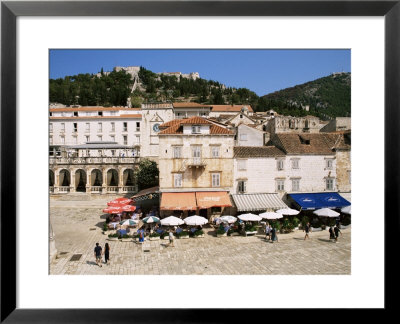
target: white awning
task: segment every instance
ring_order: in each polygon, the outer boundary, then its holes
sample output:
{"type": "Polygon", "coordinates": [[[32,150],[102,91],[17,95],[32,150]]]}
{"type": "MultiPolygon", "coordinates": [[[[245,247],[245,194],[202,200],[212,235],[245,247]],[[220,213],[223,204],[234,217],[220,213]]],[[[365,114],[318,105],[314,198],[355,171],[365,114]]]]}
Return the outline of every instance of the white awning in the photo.
{"type": "Polygon", "coordinates": [[[278,194],[274,193],[260,193],[256,194],[233,194],[232,197],[238,211],[248,211],[275,210],[283,208],[288,208],[288,206],[279,198],[278,194]]]}

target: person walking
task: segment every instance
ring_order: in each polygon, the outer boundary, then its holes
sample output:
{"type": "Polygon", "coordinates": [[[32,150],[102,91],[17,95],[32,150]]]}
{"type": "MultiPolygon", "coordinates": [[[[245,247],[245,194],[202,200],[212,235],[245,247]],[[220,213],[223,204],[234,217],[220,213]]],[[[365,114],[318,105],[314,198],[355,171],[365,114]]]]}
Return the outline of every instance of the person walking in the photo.
{"type": "Polygon", "coordinates": [[[139,243],[143,243],[144,241],[144,231],[143,230],[139,230],[139,243]]]}
{"type": "Polygon", "coordinates": [[[266,237],[266,238],[268,241],[271,240],[271,227],[267,221],[265,229],[266,237]]]}
{"type": "Polygon", "coordinates": [[[274,227],[272,227],[271,232],[271,242],[274,243],[272,242],[277,241],[278,243],[278,238],[276,232],[276,228],[274,227]]]}
{"type": "Polygon", "coordinates": [[[174,247],[174,237],[173,232],[174,231],[170,230],[169,235],[169,242],[172,247],[174,247]]]}
{"type": "Polygon", "coordinates": [[[335,243],[337,243],[337,240],[340,232],[341,236],[342,234],[339,228],[337,227],[339,226],[335,226],[334,229],[335,239],[335,243]]]}
{"type": "Polygon", "coordinates": [[[96,243],[96,247],[94,249],[94,253],[96,260],[96,264],[100,266],[101,267],[102,267],[101,263],[102,249],[100,245],[98,244],[100,243],[96,243]]]}
{"type": "Polygon", "coordinates": [[[334,240],[335,239],[335,235],[334,231],[333,226],[330,226],[329,231],[330,236],[330,240],[334,240]]]}
{"type": "Polygon", "coordinates": [[[310,239],[309,235],[310,229],[311,231],[310,225],[309,221],[304,228],[305,234],[304,240],[308,239],[306,238],[310,239]]]}
{"type": "Polygon", "coordinates": [[[109,259],[110,247],[108,243],[105,243],[105,262],[108,266],[109,264],[109,259]]]}

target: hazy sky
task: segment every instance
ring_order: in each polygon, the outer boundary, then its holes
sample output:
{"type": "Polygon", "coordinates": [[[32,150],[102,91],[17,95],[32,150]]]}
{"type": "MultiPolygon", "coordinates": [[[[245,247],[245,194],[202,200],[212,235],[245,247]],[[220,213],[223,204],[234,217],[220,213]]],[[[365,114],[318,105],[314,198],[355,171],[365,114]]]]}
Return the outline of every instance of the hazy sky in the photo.
{"type": "Polygon", "coordinates": [[[83,73],[99,73],[102,67],[105,71],[110,71],[116,66],[142,66],[154,72],[180,72],[184,73],[199,72],[200,77],[221,82],[227,86],[248,88],[260,95],[266,94],[325,76],[335,72],[351,72],[351,50],[262,50],[257,49],[253,50],[50,50],[50,78],[56,78],[83,73]]]}

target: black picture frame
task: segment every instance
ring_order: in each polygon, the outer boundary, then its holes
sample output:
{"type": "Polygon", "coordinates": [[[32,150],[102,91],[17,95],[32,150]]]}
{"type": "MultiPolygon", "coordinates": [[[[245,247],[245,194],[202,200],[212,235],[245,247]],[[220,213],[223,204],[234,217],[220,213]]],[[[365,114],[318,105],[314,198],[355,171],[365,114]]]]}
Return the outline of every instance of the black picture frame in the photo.
{"type": "MultiPolygon", "coordinates": [[[[205,310],[183,309],[176,310],[168,309],[119,310],[115,309],[16,309],[16,231],[9,230],[16,227],[16,129],[16,20],[18,16],[385,16],[385,184],[385,309],[396,307],[395,300],[389,297],[398,285],[395,267],[388,266],[392,259],[388,257],[389,241],[399,234],[398,217],[395,226],[389,226],[389,218],[398,216],[399,196],[399,163],[400,147],[399,143],[400,69],[400,0],[390,1],[290,1],[126,1],[122,2],[104,1],[72,1],[68,2],[52,1],[2,1],[1,6],[1,323],[76,323],[99,322],[103,323],[116,322],[174,322],[183,323],[206,322],[224,322],[238,318],[240,310],[219,309],[211,313],[205,310]],[[397,283],[389,282],[394,278],[397,283]],[[5,215],[8,221],[5,227],[5,215]]],[[[254,311],[254,315],[261,319],[266,318],[262,310],[254,311]]]]}

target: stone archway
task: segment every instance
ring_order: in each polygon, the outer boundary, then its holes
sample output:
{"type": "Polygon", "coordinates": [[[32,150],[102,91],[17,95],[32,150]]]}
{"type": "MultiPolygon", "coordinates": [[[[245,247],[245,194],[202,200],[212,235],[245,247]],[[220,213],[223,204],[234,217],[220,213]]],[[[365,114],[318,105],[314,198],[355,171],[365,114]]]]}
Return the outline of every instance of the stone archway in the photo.
{"type": "Polygon", "coordinates": [[[107,172],[107,186],[113,186],[117,187],[118,185],[118,171],[114,169],[109,169],[107,172]]]}
{"type": "Polygon", "coordinates": [[[71,183],[71,179],[70,172],[66,169],[62,169],[59,173],[59,185],[62,187],[69,187],[71,183]]]}
{"type": "Polygon", "coordinates": [[[123,172],[123,186],[133,186],[135,185],[134,180],[134,171],[131,169],[125,169],[123,172]]]}
{"type": "Polygon", "coordinates": [[[91,172],[91,186],[101,187],[103,183],[103,180],[102,171],[98,169],[93,169],[91,172]]]}
{"type": "Polygon", "coordinates": [[[75,173],[75,184],[76,188],[75,188],[77,192],[86,192],[86,184],[87,178],[86,171],[82,169],[78,169],[75,173]]]}
{"type": "Polygon", "coordinates": [[[53,172],[53,170],[49,170],[49,187],[53,187],[55,182],[54,170],[53,172]]]}

